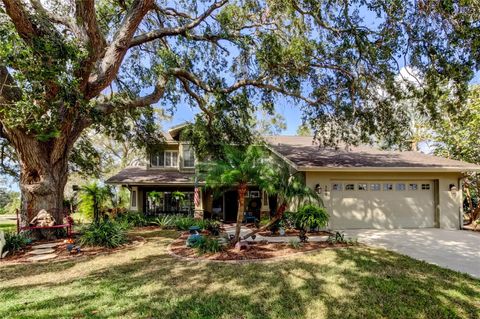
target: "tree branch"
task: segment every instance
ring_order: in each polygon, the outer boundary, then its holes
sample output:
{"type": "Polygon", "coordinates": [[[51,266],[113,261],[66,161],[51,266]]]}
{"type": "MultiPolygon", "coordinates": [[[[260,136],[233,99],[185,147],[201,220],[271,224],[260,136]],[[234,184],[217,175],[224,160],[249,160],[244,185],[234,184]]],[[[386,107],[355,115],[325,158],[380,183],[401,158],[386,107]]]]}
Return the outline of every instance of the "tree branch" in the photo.
{"type": "Polygon", "coordinates": [[[92,98],[98,95],[101,91],[107,87],[117,74],[124,57],[129,47],[134,34],[143,18],[150,10],[154,8],[154,0],[135,0],[132,6],[125,16],[111,43],[107,47],[105,51],[104,58],[100,61],[97,72],[89,76],[86,98],[92,98]]]}
{"type": "Polygon", "coordinates": [[[88,83],[88,78],[93,68],[94,64],[103,53],[106,46],[106,41],[99,27],[96,16],[95,5],[95,0],[76,0],[76,11],[75,11],[77,23],[81,27],[85,43],[89,52],[89,56],[83,64],[79,76],[82,80],[81,89],[83,92],[88,83]]]}
{"type": "Polygon", "coordinates": [[[23,3],[18,0],[2,0],[5,6],[6,12],[11,19],[17,31],[21,38],[29,44],[32,44],[33,38],[43,33],[38,28],[33,22],[30,15],[27,12],[23,3]]]}
{"type": "Polygon", "coordinates": [[[228,94],[233,92],[241,88],[249,86],[274,91],[303,101],[311,105],[316,105],[320,102],[317,100],[312,100],[307,98],[296,92],[289,91],[283,88],[267,82],[268,78],[265,76],[261,76],[257,79],[245,79],[239,80],[230,86],[223,88],[214,88],[210,86],[204,82],[195,75],[183,69],[178,68],[174,68],[169,70],[169,74],[171,74],[178,78],[182,78],[187,80],[195,85],[199,87],[206,92],[211,93],[221,93],[228,94]]]}
{"type": "Polygon", "coordinates": [[[13,78],[9,72],[6,66],[0,64],[0,109],[3,109],[5,106],[21,99],[22,93],[19,87],[15,83],[13,78]]]}
{"type": "Polygon", "coordinates": [[[123,98],[111,100],[100,103],[96,106],[96,111],[97,111],[103,114],[110,114],[116,111],[122,110],[126,110],[134,108],[143,107],[157,103],[164,94],[166,85],[168,81],[168,77],[162,76],[157,80],[157,82],[152,93],[148,95],[134,99],[129,99],[123,98]]]}
{"type": "Polygon", "coordinates": [[[130,43],[130,47],[134,47],[163,37],[168,36],[184,34],[189,30],[193,29],[197,26],[208,17],[217,9],[221,7],[226,4],[229,0],[223,0],[218,2],[214,2],[208,9],[195,19],[189,23],[185,25],[172,28],[162,28],[149,32],[139,35],[134,37],[130,43]]]}

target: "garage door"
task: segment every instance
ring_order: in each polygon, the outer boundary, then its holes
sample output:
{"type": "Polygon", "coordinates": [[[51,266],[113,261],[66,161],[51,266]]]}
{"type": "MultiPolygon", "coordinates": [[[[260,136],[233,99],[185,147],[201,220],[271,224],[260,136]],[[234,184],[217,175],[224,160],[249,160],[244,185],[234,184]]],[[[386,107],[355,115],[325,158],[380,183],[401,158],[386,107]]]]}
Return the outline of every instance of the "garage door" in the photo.
{"type": "Polygon", "coordinates": [[[330,220],[330,227],[336,229],[373,228],[381,229],[434,227],[435,223],[434,185],[434,181],[333,181],[331,191],[332,210],[330,220]]]}

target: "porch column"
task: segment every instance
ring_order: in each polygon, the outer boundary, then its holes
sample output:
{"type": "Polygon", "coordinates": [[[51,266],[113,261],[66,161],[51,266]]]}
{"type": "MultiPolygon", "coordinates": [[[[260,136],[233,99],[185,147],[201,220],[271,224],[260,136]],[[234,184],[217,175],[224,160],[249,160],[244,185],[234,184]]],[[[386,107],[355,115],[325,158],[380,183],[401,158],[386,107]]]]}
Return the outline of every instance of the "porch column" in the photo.
{"type": "MultiPolygon", "coordinates": [[[[199,186],[197,190],[198,194],[198,201],[199,202],[195,201],[195,205],[194,218],[197,219],[202,219],[204,218],[204,214],[203,195],[204,195],[202,190],[199,186]]],[[[195,192],[194,195],[195,197],[195,192]]]]}
{"type": "Polygon", "coordinates": [[[268,193],[265,191],[261,191],[261,203],[260,218],[268,218],[270,214],[270,211],[268,193]]]}

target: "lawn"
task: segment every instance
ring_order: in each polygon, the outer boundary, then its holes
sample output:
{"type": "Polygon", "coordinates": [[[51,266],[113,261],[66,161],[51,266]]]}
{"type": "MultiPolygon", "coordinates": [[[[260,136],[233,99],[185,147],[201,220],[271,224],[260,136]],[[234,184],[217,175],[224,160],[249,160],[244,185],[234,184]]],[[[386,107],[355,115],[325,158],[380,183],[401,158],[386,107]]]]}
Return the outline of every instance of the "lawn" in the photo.
{"type": "Polygon", "coordinates": [[[16,231],[16,221],[14,220],[0,220],[0,230],[3,231],[7,232],[10,231],[16,231]]]}
{"type": "Polygon", "coordinates": [[[177,234],[174,232],[149,232],[145,245],[111,254],[79,259],[75,261],[39,264],[0,266],[0,318],[28,317],[123,318],[379,318],[480,318],[480,280],[387,251],[362,247],[331,249],[278,261],[236,264],[214,263],[178,260],[167,254],[166,247],[177,234]]]}

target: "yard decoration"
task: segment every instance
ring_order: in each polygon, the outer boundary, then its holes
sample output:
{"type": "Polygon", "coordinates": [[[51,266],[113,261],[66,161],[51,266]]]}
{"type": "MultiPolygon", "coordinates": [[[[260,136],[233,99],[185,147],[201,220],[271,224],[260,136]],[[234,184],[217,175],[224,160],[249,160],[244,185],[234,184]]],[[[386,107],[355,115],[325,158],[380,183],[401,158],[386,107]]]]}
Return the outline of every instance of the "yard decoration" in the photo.
{"type": "Polygon", "coordinates": [[[38,212],[38,214],[31,220],[30,224],[39,227],[44,227],[53,226],[55,223],[55,218],[49,213],[44,209],[43,209],[38,212]]]}

